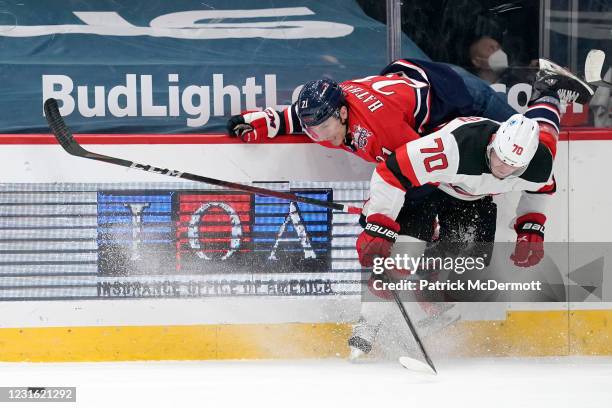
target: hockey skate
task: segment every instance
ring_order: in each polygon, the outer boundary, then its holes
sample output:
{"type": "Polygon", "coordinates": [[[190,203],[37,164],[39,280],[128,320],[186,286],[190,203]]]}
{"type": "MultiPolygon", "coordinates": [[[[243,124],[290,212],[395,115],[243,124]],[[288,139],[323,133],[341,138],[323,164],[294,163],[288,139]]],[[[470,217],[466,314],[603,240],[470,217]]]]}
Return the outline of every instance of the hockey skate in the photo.
{"type": "Polygon", "coordinates": [[[536,74],[535,80],[533,86],[531,100],[535,100],[545,96],[550,96],[555,93],[561,101],[567,103],[575,102],[581,104],[585,104],[589,102],[595,91],[589,85],[567,70],[548,60],[541,58],[539,60],[539,70],[536,74]]]}
{"type": "Polygon", "coordinates": [[[372,350],[372,346],[377,334],[380,325],[375,325],[369,324],[365,319],[361,318],[353,328],[352,334],[348,341],[350,349],[349,361],[356,362],[364,358],[372,350]]]}

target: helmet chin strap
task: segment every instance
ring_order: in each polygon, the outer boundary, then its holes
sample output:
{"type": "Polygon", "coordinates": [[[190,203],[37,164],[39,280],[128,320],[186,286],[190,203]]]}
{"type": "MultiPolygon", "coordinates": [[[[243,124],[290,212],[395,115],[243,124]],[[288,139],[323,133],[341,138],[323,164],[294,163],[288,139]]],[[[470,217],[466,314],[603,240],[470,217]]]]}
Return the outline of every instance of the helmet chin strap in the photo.
{"type": "Polygon", "coordinates": [[[344,145],[345,145],[354,152],[358,150],[357,149],[354,145],[353,142],[353,138],[351,133],[347,131],[344,137],[344,145]]]}
{"type": "Polygon", "coordinates": [[[348,108],[347,110],[347,118],[343,120],[342,117],[339,118],[341,123],[345,128],[344,145],[348,147],[351,151],[355,152],[357,149],[354,145],[352,135],[350,131],[349,132],[348,121],[348,108]]]}

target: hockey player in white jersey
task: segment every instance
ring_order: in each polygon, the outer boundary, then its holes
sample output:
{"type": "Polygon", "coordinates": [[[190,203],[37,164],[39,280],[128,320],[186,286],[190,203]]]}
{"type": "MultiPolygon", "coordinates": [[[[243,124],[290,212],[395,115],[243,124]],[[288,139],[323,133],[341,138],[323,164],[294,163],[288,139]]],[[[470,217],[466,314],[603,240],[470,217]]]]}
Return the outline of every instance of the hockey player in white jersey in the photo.
{"type": "MultiPolygon", "coordinates": [[[[373,225],[399,232],[399,225],[396,221],[404,203],[404,196],[407,190],[425,184],[434,184],[440,191],[436,200],[445,200],[456,204],[458,209],[469,208],[456,200],[472,202],[469,207],[487,208],[479,200],[489,203],[491,196],[512,191],[523,191],[518,207],[515,228],[518,234],[517,245],[513,260],[518,267],[536,265],[543,256],[542,245],[543,241],[546,203],[555,189],[555,181],[552,172],[556,146],[557,131],[552,125],[541,124],[525,115],[517,114],[501,124],[488,119],[473,117],[455,119],[439,131],[400,147],[383,163],[376,168],[371,181],[370,199],[366,216],[366,228],[360,236],[357,244],[360,260],[364,266],[370,266],[374,256],[388,256],[386,249],[390,245],[375,245],[373,225]]],[[[478,228],[492,233],[481,233],[476,242],[492,241],[496,224],[488,217],[473,217],[472,222],[478,228]]],[[[441,239],[455,232],[445,228],[454,226],[455,222],[440,217],[441,239]]]]}
{"type": "MultiPolygon", "coordinates": [[[[456,118],[437,131],[399,147],[382,163],[378,165],[371,179],[370,198],[362,218],[364,230],[358,238],[356,246],[361,264],[369,268],[377,257],[388,257],[398,234],[409,235],[427,241],[433,234],[435,218],[439,224],[439,238],[432,248],[451,256],[471,243],[472,255],[491,259],[496,226],[496,206],[492,199],[493,195],[514,191],[522,192],[514,223],[517,239],[511,259],[516,266],[527,267],[537,264],[544,256],[543,246],[546,217],[546,204],[556,187],[553,171],[560,123],[559,104],[556,84],[571,85],[578,78],[565,76],[566,71],[549,69],[539,73],[540,80],[534,84],[533,97],[528,110],[524,115],[518,114],[501,123],[481,117],[456,118]],[[408,190],[425,185],[437,186],[437,191],[417,203],[404,200],[408,190]]],[[[381,321],[368,312],[369,305],[365,302],[362,307],[362,319],[355,327],[349,342],[354,356],[369,352],[381,321]]],[[[580,81],[573,88],[580,89],[585,84],[580,81]]]]}

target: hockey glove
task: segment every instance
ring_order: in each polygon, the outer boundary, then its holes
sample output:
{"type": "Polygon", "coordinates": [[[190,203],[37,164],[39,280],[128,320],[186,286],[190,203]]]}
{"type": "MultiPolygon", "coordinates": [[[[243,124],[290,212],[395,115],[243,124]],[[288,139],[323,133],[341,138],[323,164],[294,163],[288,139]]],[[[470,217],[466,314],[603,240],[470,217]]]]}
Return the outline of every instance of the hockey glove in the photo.
{"type": "Polygon", "coordinates": [[[538,264],[544,256],[544,249],[543,245],[544,239],[544,225],[546,218],[543,214],[537,213],[529,213],[517,218],[514,227],[517,234],[517,239],[514,253],[510,257],[516,266],[525,267],[529,267],[538,264]]]}
{"type": "Polygon", "coordinates": [[[232,116],[228,121],[227,126],[227,131],[230,136],[236,136],[246,143],[264,143],[278,135],[281,124],[279,115],[273,108],[267,108],[263,111],[246,111],[239,115],[232,116]]]}
{"type": "Polygon", "coordinates": [[[391,253],[391,249],[397,238],[400,228],[399,224],[383,214],[373,214],[368,216],[364,230],[359,236],[357,240],[356,247],[361,265],[365,267],[373,267],[374,259],[378,257],[389,257],[391,253]]]}

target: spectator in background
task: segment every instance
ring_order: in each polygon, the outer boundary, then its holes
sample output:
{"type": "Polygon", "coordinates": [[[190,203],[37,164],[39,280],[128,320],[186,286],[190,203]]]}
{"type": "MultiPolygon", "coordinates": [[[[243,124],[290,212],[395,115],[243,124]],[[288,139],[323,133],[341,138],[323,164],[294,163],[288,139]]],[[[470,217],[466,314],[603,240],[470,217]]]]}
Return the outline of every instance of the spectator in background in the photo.
{"type": "Polygon", "coordinates": [[[508,56],[503,50],[499,42],[489,36],[484,36],[479,38],[470,45],[469,50],[469,55],[470,61],[474,69],[475,74],[485,81],[490,84],[498,82],[502,74],[508,67],[508,56]]]}
{"type": "MultiPolygon", "coordinates": [[[[539,67],[539,63],[537,59],[531,60],[529,64],[517,62],[514,57],[510,59],[513,61],[509,63],[509,57],[499,42],[490,36],[481,36],[472,42],[469,48],[468,57],[473,73],[489,85],[498,84],[506,86],[501,88],[493,87],[496,91],[507,93],[514,86],[518,84],[525,84],[525,86],[534,82],[536,73],[539,67]]],[[[527,99],[523,102],[515,101],[520,105],[525,106],[527,99]]]]}

